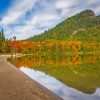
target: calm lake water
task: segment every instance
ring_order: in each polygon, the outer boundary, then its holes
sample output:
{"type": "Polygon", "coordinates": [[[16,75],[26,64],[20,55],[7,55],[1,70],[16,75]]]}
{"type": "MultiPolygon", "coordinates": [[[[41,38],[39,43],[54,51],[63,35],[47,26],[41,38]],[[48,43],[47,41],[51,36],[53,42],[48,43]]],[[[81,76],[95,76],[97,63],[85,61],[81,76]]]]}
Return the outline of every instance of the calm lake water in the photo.
{"type": "Polygon", "coordinates": [[[15,65],[16,65],[17,68],[26,74],[30,77],[38,82],[50,90],[54,93],[61,97],[65,100],[100,100],[100,55],[98,54],[86,54],[82,55],[74,54],[73,55],[53,56],[32,56],[26,56],[15,58],[10,58],[9,61],[15,65]]]}

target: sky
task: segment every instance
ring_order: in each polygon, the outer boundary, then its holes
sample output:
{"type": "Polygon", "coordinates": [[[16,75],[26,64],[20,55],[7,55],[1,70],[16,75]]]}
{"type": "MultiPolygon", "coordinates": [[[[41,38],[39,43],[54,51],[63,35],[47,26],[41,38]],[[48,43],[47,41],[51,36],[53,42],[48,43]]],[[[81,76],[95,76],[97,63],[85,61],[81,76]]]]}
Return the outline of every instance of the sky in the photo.
{"type": "Polygon", "coordinates": [[[17,39],[20,40],[26,39],[30,37],[44,32],[44,31],[53,27],[59,23],[67,18],[76,14],[84,10],[89,9],[93,10],[94,11],[96,15],[100,15],[100,0],[0,0],[0,29],[4,28],[4,33],[7,39],[14,37],[15,35],[17,39]]]}

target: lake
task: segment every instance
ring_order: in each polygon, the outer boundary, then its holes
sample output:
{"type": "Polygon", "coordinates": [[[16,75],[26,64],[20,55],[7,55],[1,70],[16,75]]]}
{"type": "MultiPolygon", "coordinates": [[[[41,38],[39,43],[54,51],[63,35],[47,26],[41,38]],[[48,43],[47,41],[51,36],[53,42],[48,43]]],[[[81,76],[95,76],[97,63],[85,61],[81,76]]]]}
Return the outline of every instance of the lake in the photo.
{"type": "Polygon", "coordinates": [[[50,90],[57,95],[61,97],[65,100],[100,100],[100,54],[91,54],[87,53],[89,54],[78,54],[62,55],[58,56],[60,55],[49,56],[29,55],[21,57],[9,58],[8,60],[13,64],[20,70],[26,74],[30,77],[38,82],[50,90]]]}

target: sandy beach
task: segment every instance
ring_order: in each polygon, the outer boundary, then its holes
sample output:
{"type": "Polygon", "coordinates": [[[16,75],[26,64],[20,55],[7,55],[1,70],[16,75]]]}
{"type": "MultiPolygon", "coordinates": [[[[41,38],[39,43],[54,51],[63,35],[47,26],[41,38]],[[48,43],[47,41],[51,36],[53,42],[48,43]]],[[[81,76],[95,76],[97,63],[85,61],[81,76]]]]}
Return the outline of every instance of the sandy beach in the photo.
{"type": "Polygon", "coordinates": [[[57,96],[47,89],[32,79],[22,72],[20,71],[13,65],[9,62],[7,61],[7,57],[9,56],[5,56],[4,55],[0,56],[0,100],[62,100],[61,98],[57,96]]]}

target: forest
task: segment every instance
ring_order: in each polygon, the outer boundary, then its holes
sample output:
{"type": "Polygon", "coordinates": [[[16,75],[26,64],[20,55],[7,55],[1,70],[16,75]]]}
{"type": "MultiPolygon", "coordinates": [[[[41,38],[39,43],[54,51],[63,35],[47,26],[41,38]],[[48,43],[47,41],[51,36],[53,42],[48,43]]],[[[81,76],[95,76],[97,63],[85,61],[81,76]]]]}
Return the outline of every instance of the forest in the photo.
{"type": "Polygon", "coordinates": [[[25,54],[41,55],[44,56],[50,55],[52,56],[57,55],[59,56],[65,54],[65,55],[79,53],[88,53],[99,52],[100,48],[100,16],[95,16],[95,14],[94,12],[90,10],[86,10],[65,20],[59,24],[57,25],[53,28],[46,31],[45,32],[27,39],[28,40],[16,40],[16,37],[13,37],[13,39],[7,39],[5,38],[3,29],[1,30],[0,35],[0,54],[18,54],[16,53],[25,54]]]}

